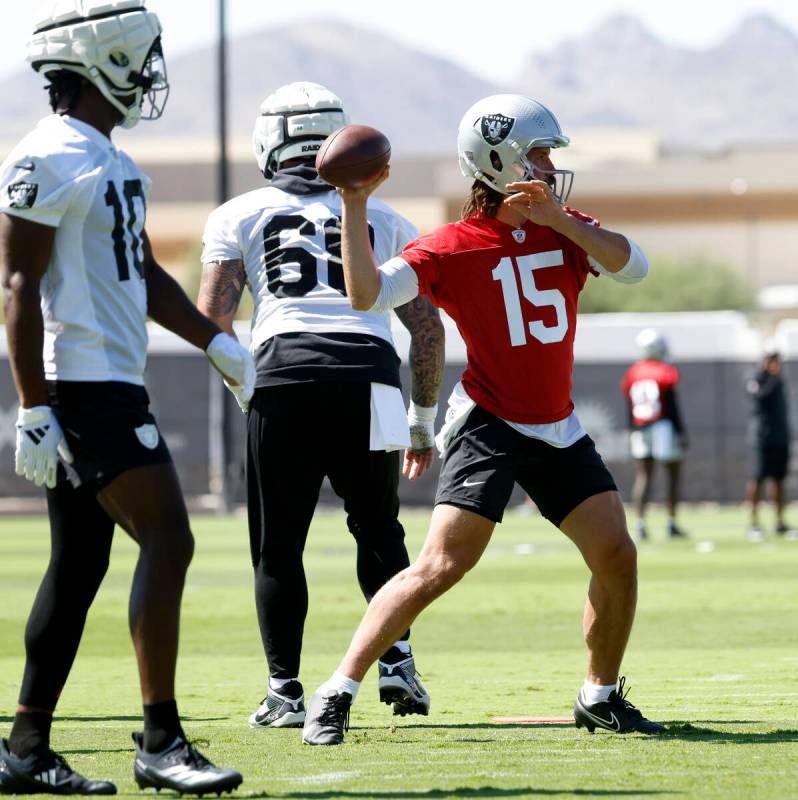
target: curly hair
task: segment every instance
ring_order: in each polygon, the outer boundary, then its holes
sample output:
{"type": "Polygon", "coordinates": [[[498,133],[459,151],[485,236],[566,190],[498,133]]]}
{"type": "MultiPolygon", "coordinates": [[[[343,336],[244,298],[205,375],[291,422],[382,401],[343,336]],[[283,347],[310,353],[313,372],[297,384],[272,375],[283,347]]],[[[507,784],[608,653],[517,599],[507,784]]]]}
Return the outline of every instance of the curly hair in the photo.
{"type": "Polygon", "coordinates": [[[505,197],[503,194],[480,181],[476,180],[471,187],[471,191],[463,206],[461,213],[461,218],[465,219],[475,214],[480,213],[488,217],[495,217],[505,197]]]}
{"type": "Polygon", "coordinates": [[[73,71],[62,69],[53,71],[47,73],[46,77],[49,82],[45,87],[49,95],[49,103],[53,113],[67,113],[74,109],[79,101],[83,87],[86,83],[85,78],[73,71]]]}

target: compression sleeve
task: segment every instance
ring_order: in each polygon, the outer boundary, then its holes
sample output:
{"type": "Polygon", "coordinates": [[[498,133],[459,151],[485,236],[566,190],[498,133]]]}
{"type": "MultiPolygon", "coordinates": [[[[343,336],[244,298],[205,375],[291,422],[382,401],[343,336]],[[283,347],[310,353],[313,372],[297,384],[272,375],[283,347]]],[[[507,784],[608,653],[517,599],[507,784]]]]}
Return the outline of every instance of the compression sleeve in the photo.
{"type": "Polygon", "coordinates": [[[629,259],[622,269],[616,272],[609,271],[602,265],[592,257],[588,256],[588,260],[591,266],[600,274],[605,275],[618,282],[629,284],[636,283],[642,281],[648,273],[649,267],[648,260],[641,248],[632,240],[626,236],[631,250],[629,259]]]}
{"type": "Polygon", "coordinates": [[[378,268],[381,284],[380,292],[374,304],[368,311],[383,313],[413,300],[419,293],[419,284],[416,272],[400,257],[395,257],[378,268]]]}

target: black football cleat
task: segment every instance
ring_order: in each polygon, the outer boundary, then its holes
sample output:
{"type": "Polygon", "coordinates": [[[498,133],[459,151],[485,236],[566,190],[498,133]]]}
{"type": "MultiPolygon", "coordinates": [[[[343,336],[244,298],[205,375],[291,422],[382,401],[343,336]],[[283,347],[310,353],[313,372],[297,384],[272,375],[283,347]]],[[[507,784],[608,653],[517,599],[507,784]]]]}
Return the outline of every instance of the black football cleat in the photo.
{"type": "Polygon", "coordinates": [[[687,533],[676,524],[675,522],[671,521],[668,525],[668,534],[670,539],[684,539],[688,538],[687,533]]]}
{"type": "Polygon", "coordinates": [[[116,794],[117,790],[115,785],[108,781],[90,780],[74,771],[63,758],[44,745],[39,746],[25,758],[19,758],[9,751],[7,741],[3,739],[0,743],[0,794],[24,794],[45,793],[49,794],[108,795],[116,794]]]}
{"type": "Polygon", "coordinates": [[[431,702],[429,694],[424,687],[416,670],[413,656],[409,655],[396,663],[387,663],[380,660],[378,664],[379,679],[378,684],[380,699],[385,704],[392,705],[394,715],[404,716],[410,714],[428,715],[431,702]]]}
{"type": "Polygon", "coordinates": [[[348,730],[349,716],[352,700],[351,694],[347,692],[336,692],[331,689],[323,690],[317,690],[312,696],[308,704],[303,730],[303,743],[311,745],[337,745],[342,743],[344,738],[344,732],[348,730]]]}
{"type": "Polygon", "coordinates": [[[575,723],[577,728],[585,728],[592,734],[596,728],[601,728],[617,733],[639,732],[645,734],[656,734],[667,732],[665,726],[647,719],[642,714],[626,697],[628,690],[624,694],[625,677],[620,677],[618,684],[618,689],[611,692],[607,701],[587,706],[582,701],[581,691],[578,696],[574,708],[575,723]]]}
{"type": "Polygon", "coordinates": [[[143,734],[134,732],[133,737],[136,747],[136,753],[134,765],[134,775],[136,782],[141,789],[151,788],[157,791],[161,789],[171,789],[181,794],[202,795],[212,793],[220,794],[232,791],[240,785],[243,779],[239,772],[216,767],[201,754],[182,736],[176,738],[173,743],[163,750],[155,753],[148,753],[143,748],[143,734]]]}

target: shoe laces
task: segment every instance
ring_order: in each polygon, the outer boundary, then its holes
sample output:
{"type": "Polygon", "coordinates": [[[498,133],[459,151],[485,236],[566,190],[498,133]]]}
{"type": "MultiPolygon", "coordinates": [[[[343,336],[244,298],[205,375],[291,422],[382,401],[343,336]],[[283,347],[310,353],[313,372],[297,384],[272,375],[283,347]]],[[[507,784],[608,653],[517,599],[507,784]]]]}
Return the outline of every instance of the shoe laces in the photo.
{"type": "Polygon", "coordinates": [[[58,777],[62,778],[74,773],[74,771],[67,762],[65,758],[52,750],[48,750],[48,755],[52,757],[55,768],[58,770],[58,777]],[[62,774],[66,772],[66,775],[62,774]]]}
{"type": "Polygon", "coordinates": [[[351,702],[342,694],[335,693],[324,698],[323,703],[323,707],[318,719],[320,723],[332,726],[336,728],[341,728],[345,731],[349,731],[349,719],[351,706],[351,702]]]}
{"type": "Polygon", "coordinates": [[[614,693],[617,699],[616,701],[625,711],[629,712],[634,716],[638,716],[642,718],[642,713],[639,709],[626,699],[631,687],[626,688],[626,681],[625,676],[620,676],[618,682],[618,686],[614,693]]]}
{"type": "Polygon", "coordinates": [[[194,743],[184,739],[181,745],[175,755],[177,761],[198,770],[202,770],[213,766],[210,761],[206,758],[194,747],[194,743]]]}

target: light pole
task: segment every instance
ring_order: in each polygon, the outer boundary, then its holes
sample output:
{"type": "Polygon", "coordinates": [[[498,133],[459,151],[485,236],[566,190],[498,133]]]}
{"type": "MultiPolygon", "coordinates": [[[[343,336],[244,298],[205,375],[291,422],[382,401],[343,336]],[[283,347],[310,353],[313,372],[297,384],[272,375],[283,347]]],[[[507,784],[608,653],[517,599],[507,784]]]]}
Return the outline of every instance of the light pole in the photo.
{"type": "MultiPolygon", "coordinates": [[[[231,420],[228,394],[220,378],[215,373],[210,376],[209,410],[209,488],[218,498],[220,511],[229,512],[233,504],[230,464],[231,420]]],[[[218,206],[229,200],[229,163],[227,145],[227,56],[226,33],[226,0],[218,0],[217,90],[217,164],[216,201],[218,206]]]]}

